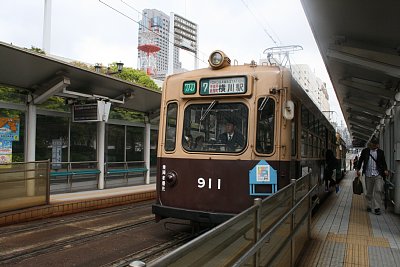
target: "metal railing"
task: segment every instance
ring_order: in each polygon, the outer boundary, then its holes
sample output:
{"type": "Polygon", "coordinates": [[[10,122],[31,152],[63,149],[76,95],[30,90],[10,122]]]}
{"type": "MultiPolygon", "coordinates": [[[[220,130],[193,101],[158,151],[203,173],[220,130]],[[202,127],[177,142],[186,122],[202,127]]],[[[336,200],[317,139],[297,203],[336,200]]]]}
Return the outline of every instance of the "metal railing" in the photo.
{"type": "Polygon", "coordinates": [[[70,192],[85,189],[97,189],[99,175],[100,171],[98,168],[98,161],[84,161],[80,162],[50,162],[50,184],[52,193],[66,192],[70,192]]]}
{"type": "Polygon", "coordinates": [[[124,185],[124,186],[131,185],[145,184],[146,177],[146,173],[149,171],[146,167],[145,161],[127,161],[125,162],[107,162],[105,165],[105,179],[106,187],[112,187],[124,185]]]}
{"type": "Polygon", "coordinates": [[[384,180],[384,203],[385,209],[387,209],[389,205],[395,206],[394,196],[396,187],[395,182],[393,179],[394,176],[395,178],[395,172],[390,170],[389,169],[389,173],[388,177],[385,177],[384,180]]]}
{"type": "MultiPolygon", "coordinates": [[[[102,170],[98,168],[98,161],[83,161],[81,162],[51,162],[50,179],[50,185],[51,193],[61,193],[88,190],[95,190],[98,186],[99,175],[102,170]]],[[[106,162],[104,166],[104,171],[105,187],[108,188],[122,186],[138,185],[145,184],[147,169],[144,161],[128,161],[126,162],[106,162]]]]}
{"type": "Polygon", "coordinates": [[[154,261],[149,262],[147,266],[294,266],[306,242],[310,237],[311,229],[310,225],[312,208],[316,205],[312,202],[313,191],[318,185],[311,186],[311,172],[297,180],[293,180],[290,184],[273,195],[263,200],[256,199],[255,204],[246,210],[222,224],[174,251],[154,261]]]}
{"type": "Polygon", "coordinates": [[[33,161],[35,162],[12,163],[0,165],[0,212],[12,211],[13,210],[48,204],[50,191],[49,186],[49,161],[33,161]]]}

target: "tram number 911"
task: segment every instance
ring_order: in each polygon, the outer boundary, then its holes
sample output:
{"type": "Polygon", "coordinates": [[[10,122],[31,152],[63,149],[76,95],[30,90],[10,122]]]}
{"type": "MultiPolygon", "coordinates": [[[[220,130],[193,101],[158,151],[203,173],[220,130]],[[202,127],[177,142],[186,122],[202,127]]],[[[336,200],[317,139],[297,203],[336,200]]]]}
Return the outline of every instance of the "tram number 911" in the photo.
{"type": "MultiPolygon", "coordinates": [[[[221,188],[221,179],[216,179],[218,181],[214,182],[213,184],[213,179],[212,178],[208,178],[208,180],[204,178],[200,177],[199,179],[198,177],[198,188],[202,189],[205,188],[211,189],[216,187],[219,191],[221,188]]],[[[214,180],[215,181],[215,178],[214,180]]]]}

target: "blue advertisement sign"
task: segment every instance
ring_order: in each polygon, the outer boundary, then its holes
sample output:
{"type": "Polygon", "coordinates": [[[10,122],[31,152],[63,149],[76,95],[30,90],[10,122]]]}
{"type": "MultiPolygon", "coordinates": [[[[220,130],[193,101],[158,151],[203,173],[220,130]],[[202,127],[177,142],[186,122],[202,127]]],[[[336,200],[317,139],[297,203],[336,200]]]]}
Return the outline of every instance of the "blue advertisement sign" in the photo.
{"type": "Polygon", "coordinates": [[[1,117],[0,120],[0,140],[17,141],[19,141],[20,125],[20,119],[18,118],[7,118],[1,117]]]}
{"type": "Polygon", "coordinates": [[[277,171],[270,166],[266,161],[262,160],[257,163],[255,167],[249,171],[249,184],[250,190],[249,194],[253,196],[266,196],[274,194],[277,190],[277,171]],[[270,185],[271,190],[267,192],[258,190],[259,185],[270,185]]]}
{"type": "Polygon", "coordinates": [[[7,164],[12,162],[12,141],[6,140],[1,140],[0,138],[0,164],[7,164]]]}

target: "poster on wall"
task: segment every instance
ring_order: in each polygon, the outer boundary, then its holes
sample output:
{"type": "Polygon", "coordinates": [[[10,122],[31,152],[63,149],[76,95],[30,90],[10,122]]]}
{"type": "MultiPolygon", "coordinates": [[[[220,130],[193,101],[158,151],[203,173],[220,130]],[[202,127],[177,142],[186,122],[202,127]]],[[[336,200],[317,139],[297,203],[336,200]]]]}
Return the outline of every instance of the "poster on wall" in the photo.
{"type": "Polygon", "coordinates": [[[61,168],[62,156],[62,140],[60,139],[53,139],[52,142],[52,169],[59,169],[61,168]]]}
{"type": "Polygon", "coordinates": [[[19,141],[20,125],[20,119],[18,118],[10,118],[0,117],[0,140],[17,141],[19,141]]]}
{"type": "Polygon", "coordinates": [[[12,163],[12,141],[6,140],[1,140],[0,138],[0,164],[7,164],[12,163]]]}
{"type": "Polygon", "coordinates": [[[257,165],[256,172],[256,181],[259,182],[270,182],[270,166],[268,165],[257,165]]]}

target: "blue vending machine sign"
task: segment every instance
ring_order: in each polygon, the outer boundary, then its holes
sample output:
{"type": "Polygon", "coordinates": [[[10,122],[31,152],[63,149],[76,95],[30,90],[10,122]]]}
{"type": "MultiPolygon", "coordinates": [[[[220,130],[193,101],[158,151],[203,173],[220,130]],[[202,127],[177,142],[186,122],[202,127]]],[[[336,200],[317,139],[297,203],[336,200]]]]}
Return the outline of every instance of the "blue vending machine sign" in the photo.
{"type": "Polygon", "coordinates": [[[262,160],[253,168],[249,172],[249,179],[250,195],[255,196],[266,196],[274,194],[277,190],[277,171],[270,166],[266,161],[262,160]],[[260,185],[271,185],[267,187],[261,187],[265,190],[265,188],[271,188],[271,190],[267,191],[257,190],[260,185]]]}

